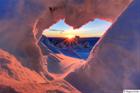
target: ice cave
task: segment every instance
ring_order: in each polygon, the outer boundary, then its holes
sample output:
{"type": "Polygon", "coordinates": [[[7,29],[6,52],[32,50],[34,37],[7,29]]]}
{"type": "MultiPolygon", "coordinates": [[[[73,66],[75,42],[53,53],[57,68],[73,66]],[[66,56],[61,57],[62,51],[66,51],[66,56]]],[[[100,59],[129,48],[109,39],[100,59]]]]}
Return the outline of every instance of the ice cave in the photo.
{"type": "Polygon", "coordinates": [[[140,41],[140,8],[140,0],[0,0],[0,93],[123,93],[123,90],[128,89],[140,89],[140,44],[139,39],[140,41]],[[94,20],[97,18],[112,22],[113,24],[106,32],[101,38],[97,44],[93,47],[87,60],[83,62],[79,60],[72,58],[67,57],[63,55],[57,56],[52,53],[40,41],[39,43],[43,30],[48,28],[59,21],[63,19],[65,23],[71,26],[75,29],[79,28],[83,25],[92,20],[94,20]],[[52,63],[51,66],[47,67],[50,63],[52,63]]]}

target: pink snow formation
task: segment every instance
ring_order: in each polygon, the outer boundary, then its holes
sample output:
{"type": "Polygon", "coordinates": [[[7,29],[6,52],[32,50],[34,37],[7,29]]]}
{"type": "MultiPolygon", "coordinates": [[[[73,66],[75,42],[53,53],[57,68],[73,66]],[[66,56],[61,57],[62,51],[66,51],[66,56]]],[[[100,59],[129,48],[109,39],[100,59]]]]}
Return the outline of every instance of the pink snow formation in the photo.
{"type": "MultiPolygon", "coordinates": [[[[122,93],[123,89],[135,89],[140,88],[140,83],[139,79],[140,75],[140,42],[139,44],[140,34],[139,28],[140,22],[140,9],[139,11],[140,1],[138,0],[78,0],[1,0],[0,3],[1,8],[0,11],[0,93],[80,93],[78,92],[87,93],[122,93]],[[51,62],[58,62],[57,65],[65,69],[66,77],[57,79],[57,75],[49,72],[46,66],[48,63],[47,58],[50,57],[50,53],[45,55],[44,54],[45,51],[42,46],[38,41],[44,29],[48,28],[55,23],[62,19],[64,19],[67,24],[76,28],[80,27],[86,23],[95,19],[96,17],[101,19],[110,21],[114,23],[113,25],[106,33],[91,52],[87,62],[82,63],[78,62],[71,62],[70,58],[67,58],[66,62],[61,57],[51,54],[51,62]],[[73,65],[68,72],[69,66],[73,65]],[[55,78],[52,77],[55,75],[55,78]]],[[[61,74],[63,74],[63,70],[61,74]]]]}

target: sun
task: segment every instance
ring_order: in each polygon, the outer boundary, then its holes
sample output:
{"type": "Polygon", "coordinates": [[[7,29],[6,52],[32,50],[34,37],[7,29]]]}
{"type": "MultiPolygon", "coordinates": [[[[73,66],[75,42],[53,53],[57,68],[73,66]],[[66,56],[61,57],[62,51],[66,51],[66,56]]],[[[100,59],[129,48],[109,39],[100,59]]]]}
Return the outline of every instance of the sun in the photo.
{"type": "Polygon", "coordinates": [[[67,36],[66,34],[66,38],[71,39],[72,39],[76,36],[72,34],[68,34],[67,36]]]}

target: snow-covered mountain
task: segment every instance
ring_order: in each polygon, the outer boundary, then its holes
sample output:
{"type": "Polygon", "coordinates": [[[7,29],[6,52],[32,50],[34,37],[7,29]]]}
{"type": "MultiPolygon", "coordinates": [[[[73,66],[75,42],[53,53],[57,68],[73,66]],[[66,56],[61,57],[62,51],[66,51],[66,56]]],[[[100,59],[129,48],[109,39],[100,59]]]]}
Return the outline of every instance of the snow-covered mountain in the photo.
{"type": "Polygon", "coordinates": [[[97,37],[83,38],[79,38],[77,41],[76,38],[73,38],[70,42],[69,39],[65,38],[48,37],[47,37],[43,35],[42,36],[40,40],[40,43],[43,44],[42,46],[44,45],[46,52],[45,54],[48,54],[49,50],[50,51],[55,54],[61,54],[72,57],[81,59],[85,59],[85,60],[87,59],[92,48],[97,42],[100,39],[97,37]]]}

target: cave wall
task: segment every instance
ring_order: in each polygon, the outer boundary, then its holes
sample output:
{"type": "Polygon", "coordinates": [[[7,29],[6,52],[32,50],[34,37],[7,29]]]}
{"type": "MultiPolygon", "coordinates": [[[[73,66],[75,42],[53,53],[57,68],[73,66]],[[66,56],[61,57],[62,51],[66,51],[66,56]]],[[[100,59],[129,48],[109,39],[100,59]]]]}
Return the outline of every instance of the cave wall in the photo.
{"type": "Polygon", "coordinates": [[[79,69],[72,73],[68,76],[65,79],[77,88],[84,93],[122,93],[124,89],[139,89],[140,87],[140,79],[139,81],[140,73],[140,41],[139,43],[140,37],[140,11],[139,7],[140,5],[140,1],[138,0],[134,0],[130,5],[127,10],[123,13],[113,25],[105,34],[93,49],[90,54],[90,55],[86,64],[79,69]]]}

